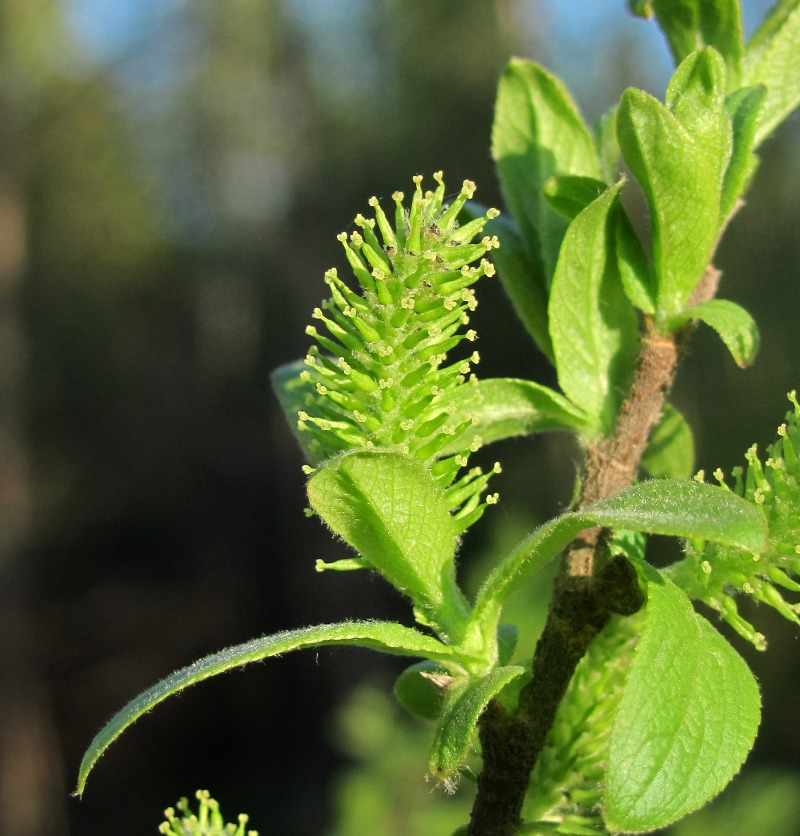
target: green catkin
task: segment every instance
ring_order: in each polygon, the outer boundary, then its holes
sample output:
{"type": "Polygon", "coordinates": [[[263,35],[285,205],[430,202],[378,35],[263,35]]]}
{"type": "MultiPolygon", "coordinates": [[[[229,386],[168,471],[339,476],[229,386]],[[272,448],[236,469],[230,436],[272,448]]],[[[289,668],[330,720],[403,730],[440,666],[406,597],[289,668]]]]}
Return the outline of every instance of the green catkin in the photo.
{"type": "Polygon", "coordinates": [[[436,190],[423,193],[421,175],[414,178],[415,188],[409,210],[405,210],[402,193],[396,191],[394,228],[375,197],[368,200],[375,218],[355,217],[359,231],[338,236],[358,284],[357,293],[332,269],[325,274],[332,295],[312,314],[321,326],[306,329],[318,345],[310,349],[301,378],[309,388],[297,427],[309,435],[313,460],[317,465],[346,450],[368,447],[401,450],[427,465],[445,492],[459,527],[474,522],[497,497],[480,500],[491,474],[458,476],[480,444],[478,434],[471,431],[478,419],[455,404],[459,388],[470,384],[472,367],[480,361],[477,353],[446,365],[447,355],[477,335],[466,327],[477,303],[472,286],[480,277],[494,275],[494,266],[482,257],[498,245],[497,238],[486,236],[474,243],[497,209],[459,227],[456,218],[476,187],[467,180],[451,205],[444,205],[445,187],[441,172],[435,173],[436,190]],[[463,450],[454,451],[454,439],[463,439],[463,450]]]}
{"type": "Polygon", "coordinates": [[[207,790],[198,790],[195,796],[199,802],[197,814],[192,811],[187,798],[183,798],[176,804],[177,810],[171,807],[164,810],[165,820],[159,825],[158,832],[167,836],[259,836],[256,830],[244,830],[248,820],[248,815],[240,814],[237,818],[237,823],[225,823],[217,801],[211,797],[207,790]]]}
{"type": "Polygon", "coordinates": [[[766,640],[738,611],[735,596],[745,594],[773,608],[790,621],[800,625],[800,607],[784,599],[780,589],[798,593],[800,586],[792,576],[800,576],[800,464],[795,453],[800,447],[800,410],[795,391],[788,396],[793,408],[787,413],[785,421],[778,429],[776,441],[766,449],[766,456],[762,462],[755,444],[745,453],[746,471],[739,467],[732,469],[733,487],[726,484],[719,469],[714,475],[719,483],[753,503],[761,515],[768,532],[768,547],[764,553],[757,554],[709,543],[688,543],[685,558],[669,569],[672,578],[689,596],[710,606],[738,633],[760,649],[766,648],[766,640]]]}

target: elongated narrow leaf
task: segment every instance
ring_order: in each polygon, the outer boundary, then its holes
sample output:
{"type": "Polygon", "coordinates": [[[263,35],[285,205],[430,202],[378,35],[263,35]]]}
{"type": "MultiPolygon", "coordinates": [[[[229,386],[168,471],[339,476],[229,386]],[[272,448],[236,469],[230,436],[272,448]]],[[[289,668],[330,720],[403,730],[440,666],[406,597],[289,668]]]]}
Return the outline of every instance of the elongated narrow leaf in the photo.
{"type": "Polygon", "coordinates": [[[678,312],[692,293],[707,265],[719,229],[719,183],[714,170],[687,130],[667,108],[643,91],[628,88],[623,95],[618,112],[617,131],[620,146],[625,160],[644,191],[651,213],[652,251],[653,270],[657,283],[658,312],[665,316],[678,312]]]}
{"type": "Polygon", "coordinates": [[[617,168],[619,161],[620,151],[616,135],[616,106],[605,113],[595,125],[594,130],[595,141],[597,146],[600,165],[601,179],[609,183],[617,179],[617,168]]]}
{"type": "Polygon", "coordinates": [[[724,57],[731,79],[730,89],[735,89],[740,71],[743,50],[741,17],[739,0],[651,0],[645,5],[650,13],[641,15],[649,17],[654,12],[670,47],[676,64],[680,64],[684,58],[699,47],[706,45],[716,48],[724,57]]]}
{"type": "Polygon", "coordinates": [[[659,829],[701,807],[723,789],[740,768],[752,746],[760,720],[760,700],[757,682],[741,657],[704,618],[696,614],[684,592],[654,571],[648,586],[646,620],[612,730],[607,772],[604,818],[610,830],[638,834],[659,829]]]}
{"type": "Polygon", "coordinates": [[[732,301],[720,299],[714,299],[687,309],[676,321],[680,322],[696,319],[706,323],[718,333],[738,365],[743,368],[753,363],[759,346],[759,333],[756,323],[746,310],[732,301]]]}
{"type": "Polygon", "coordinates": [[[608,184],[604,181],[589,177],[570,175],[565,175],[551,178],[544,184],[543,193],[549,204],[566,218],[572,220],[591,203],[603,194],[608,189],[608,184]]]}
{"type": "Polygon", "coordinates": [[[552,175],[573,174],[598,178],[601,174],[593,139],[563,83],[534,63],[513,58],[504,73],[499,86],[492,137],[492,150],[505,200],[531,254],[540,263],[540,272],[536,279],[546,291],[552,275],[561,239],[566,228],[565,220],[548,206],[540,191],[544,183],[552,175]]]}
{"type": "Polygon", "coordinates": [[[456,453],[468,446],[470,437],[478,435],[484,444],[507,438],[557,430],[582,431],[592,426],[587,416],[567,400],[564,396],[545,386],[528,380],[508,378],[478,380],[474,386],[462,387],[454,399],[454,403],[465,412],[475,416],[477,424],[453,440],[441,455],[456,453]]]}
{"type": "Polygon", "coordinates": [[[442,713],[436,732],[429,762],[429,771],[438,778],[445,781],[451,777],[465,760],[479,718],[489,701],[510,682],[524,674],[527,670],[521,666],[508,666],[495,669],[481,679],[455,679],[445,697],[442,713]]]}
{"type": "Polygon", "coordinates": [[[298,432],[298,412],[308,407],[308,399],[311,393],[309,384],[301,380],[300,374],[308,366],[301,360],[288,364],[282,365],[273,371],[271,377],[272,385],[286,419],[306,458],[311,464],[319,464],[319,458],[308,444],[312,436],[308,433],[298,432]]]}
{"type": "Polygon", "coordinates": [[[652,433],[640,464],[652,478],[688,479],[694,472],[695,451],[693,433],[682,414],[672,404],[665,404],[659,421],[652,433]]]}
{"type": "Polygon", "coordinates": [[[556,361],[559,384],[571,401],[586,412],[601,430],[608,430],[616,414],[620,397],[629,380],[638,344],[638,324],[635,312],[624,292],[618,272],[613,240],[613,219],[609,219],[622,183],[610,188],[579,214],[570,225],[563,242],[553,281],[549,306],[550,330],[556,361]]]}
{"type": "Polygon", "coordinates": [[[737,201],[746,189],[758,163],[758,159],[753,153],[758,118],[767,92],[764,87],[747,87],[736,91],[726,99],[726,108],[731,118],[733,130],[733,145],[731,157],[725,174],[720,204],[720,219],[726,219],[737,201]]]}
{"type": "Polygon", "coordinates": [[[451,648],[410,628],[391,622],[351,622],[323,625],[287,631],[253,640],[206,657],[174,673],[140,695],[115,714],[93,740],[84,756],[80,769],[76,794],[83,794],[88,775],[100,757],[112,742],[136,720],[163,700],[189,686],[228,670],[298,649],[331,645],[349,645],[365,647],[396,655],[424,657],[444,664],[454,671],[458,671],[458,663],[451,648]]]}
{"type": "Polygon", "coordinates": [[[455,638],[465,617],[466,606],[455,582],[454,565],[456,530],[443,495],[431,473],[414,459],[401,453],[363,450],[346,454],[329,462],[314,474],[307,485],[310,505],[334,532],[354,548],[365,562],[411,598],[420,610],[440,629],[455,638]]]}
{"type": "Polygon", "coordinates": [[[692,481],[660,480],[636,484],[585,509],[567,513],[550,521],[526,537],[490,574],[479,591],[471,621],[483,635],[493,635],[502,603],[510,592],[557,556],[576,535],[586,528],[597,526],[681,537],[688,539],[697,537],[731,545],[757,553],[766,548],[766,532],[758,511],[753,504],[725,489],[692,481]]]}
{"type": "Polygon", "coordinates": [[[748,44],[744,55],[742,81],[742,86],[765,85],[767,94],[759,115],[754,144],[756,148],[800,103],[800,62],[796,59],[800,51],[800,0],[778,0],[761,26],[748,44]]]}

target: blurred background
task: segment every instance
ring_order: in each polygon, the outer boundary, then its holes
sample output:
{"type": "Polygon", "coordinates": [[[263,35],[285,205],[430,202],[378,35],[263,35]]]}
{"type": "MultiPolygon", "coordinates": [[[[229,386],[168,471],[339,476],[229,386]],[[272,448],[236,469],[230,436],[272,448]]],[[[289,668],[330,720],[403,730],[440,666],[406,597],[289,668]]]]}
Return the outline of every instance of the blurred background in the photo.
{"type": "MultiPolygon", "coordinates": [[[[480,202],[502,205],[488,152],[493,100],[499,75],[511,54],[533,58],[565,78],[589,121],[598,118],[630,84],[663,96],[671,59],[654,25],[627,16],[623,0],[578,4],[547,0],[440,0],[436,3],[360,0],[0,0],[0,833],[27,836],[155,833],[164,807],[207,786],[231,819],[242,810],[264,834],[439,834],[463,821],[469,796],[446,801],[423,780],[428,732],[397,713],[384,697],[402,664],[359,650],[307,652],[214,679],[165,704],[130,730],[102,759],[81,802],[70,797],[82,752],[101,725],[128,699],[174,669],[219,648],[280,629],[353,617],[410,620],[406,604],[379,580],[356,573],[316,575],[313,560],[340,552],[316,521],[305,519],[302,460],[268,384],[271,369],[306,354],[309,313],[323,295],[324,269],[345,262],[337,235],[372,196],[411,189],[411,175],[442,169],[454,192],[465,177],[477,181],[480,202]]],[[[769,443],[787,407],[785,392],[800,385],[797,323],[800,291],[800,117],[794,115],[762,149],[762,165],[747,206],[731,226],[718,256],[724,295],[749,307],[763,330],[762,353],[752,370],[738,371],[717,338],[697,332],[674,397],[697,431],[697,467],[730,469],[752,442],[769,443]]],[[[728,825],[702,833],[798,834],[800,747],[800,655],[795,632],[768,612],[753,616],[771,643],[766,656],[741,647],[761,681],[766,721],[740,788],[725,800],[728,825]],[[790,810],[785,825],[754,829],[742,811],[758,801],[763,815],[790,810]]],[[[569,501],[576,452],[567,438],[557,435],[499,445],[487,454],[505,464],[494,484],[502,500],[465,543],[461,565],[467,584],[483,563],[569,501]]],[[[495,282],[486,281],[474,322],[481,337],[482,376],[523,375],[553,384],[553,374],[526,338],[495,282]]],[[[533,642],[543,590],[532,589],[520,603],[533,642]]],[[[769,3],[743,2],[748,33],[769,3]]]]}

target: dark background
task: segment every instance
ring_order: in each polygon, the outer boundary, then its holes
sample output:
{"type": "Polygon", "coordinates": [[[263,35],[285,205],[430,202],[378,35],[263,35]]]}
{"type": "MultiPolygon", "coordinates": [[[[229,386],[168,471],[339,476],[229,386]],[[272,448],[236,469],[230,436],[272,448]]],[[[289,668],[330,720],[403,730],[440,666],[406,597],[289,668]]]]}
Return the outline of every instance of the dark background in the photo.
{"type": "MultiPolygon", "coordinates": [[[[489,153],[492,105],[499,73],[512,53],[536,59],[565,77],[589,119],[596,119],[631,83],[662,95],[670,62],[654,26],[626,17],[623,0],[585,4],[512,0],[419,3],[307,0],[145,0],[3,0],[0,4],[0,834],[153,834],[165,806],[207,785],[231,813],[246,809],[263,834],[320,834],[329,826],[331,773],[345,762],[329,735],[329,717],[367,672],[397,667],[363,651],[307,652],[214,679],[168,702],[135,726],[102,759],[81,802],[70,798],[82,752],[100,726],[123,703],[167,673],[213,650],[279,629],[352,617],[409,619],[405,603],[379,580],[355,574],[315,574],[314,559],[338,553],[317,522],[305,519],[301,458],[269,387],[269,371],[306,353],[309,313],[323,294],[323,270],[344,261],[336,236],[372,196],[411,190],[411,175],[443,169],[453,192],[467,176],[477,182],[482,203],[501,205],[489,153]]],[[[697,431],[698,467],[731,469],[751,442],[768,443],[787,406],[784,393],[800,384],[797,331],[800,270],[800,121],[795,115],[763,149],[763,162],[747,206],[730,228],[717,259],[725,273],[722,294],[748,306],[761,326],[764,347],[753,369],[739,371],[712,333],[696,334],[674,397],[697,431]]],[[[800,768],[799,666],[796,633],[765,611],[754,616],[772,644],[766,656],[743,650],[761,678],[766,718],[753,761],[800,768]]],[[[499,523],[524,514],[532,526],[568,502],[575,451],[559,436],[500,446],[499,523]]],[[[494,281],[479,287],[482,375],[521,375],[554,384],[553,375],[529,343],[494,281]]],[[[464,546],[465,565],[489,540],[478,530],[464,546]]],[[[744,3],[749,27],[766,4],[744,3]]]]}

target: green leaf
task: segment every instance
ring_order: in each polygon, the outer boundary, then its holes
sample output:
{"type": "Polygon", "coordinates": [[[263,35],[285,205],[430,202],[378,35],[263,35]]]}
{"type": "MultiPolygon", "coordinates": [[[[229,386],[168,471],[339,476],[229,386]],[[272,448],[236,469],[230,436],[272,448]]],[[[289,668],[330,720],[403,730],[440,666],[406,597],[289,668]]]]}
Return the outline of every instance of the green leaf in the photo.
{"type": "Polygon", "coordinates": [[[608,188],[608,184],[601,180],[590,177],[571,175],[565,175],[550,178],[543,186],[543,193],[551,207],[571,221],[591,203],[603,194],[608,188]]]}
{"type": "Polygon", "coordinates": [[[613,182],[617,177],[617,170],[620,154],[616,133],[616,106],[604,113],[594,127],[594,133],[600,164],[601,178],[608,183],[613,182]]]}
{"type": "Polygon", "coordinates": [[[437,719],[441,714],[447,684],[453,679],[440,665],[430,660],[423,660],[405,669],[395,681],[394,694],[399,703],[413,716],[429,719],[437,719]]]}
{"type": "Polygon", "coordinates": [[[494,635],[502,604],[508,594],[554,558],[583,530],[595,526],[645,532],[691,539],[696,537],[734,546],[756,553],[766,548],[766,533],[760,514],[753,504],[723,488],[686,480],[659,480],[636,484],[587,508],[561,515],[537,529],[520,542],[489,575],[479,591],[470,624],[483,636],[494,635]]]}
{"type": "Polygon", "coordinates": [[[747,45],[743,61],[742,86],[764,85],[768,91],[759,116],[754,145],[758,146],[800,103],[800,62],[796,59],[800,51],[800,0],[779,0],[747,45]]]}
{"type": "Polygon", "coordinates": [[[756,323],[748,312],[737,304],[728,300],[714,299],[687,309],[674,320],[679,324],[694,319],[704,322],[717,332],[731,353],[736,363],[741,367],[749,366],[755,358],[759,345],[759,333],[756,323]]]}
{"type": "Polygon", "coordinates": [[[618,113],[617,131],[621,149],[625,160],[644,191],[651,212],[652,257],[653,271],[656,278],[658,310],[665,317],[680,311],[700,279],[707,265],[719,229],[719,183],[714,170],[687,130],[667,108],[643,91],[628,88],[623,95],[618,113]]]}
{"type": "Polygon", "coordinates": [[[456,529],[443,494],[429,470],[413,458],[399,452],[359,450],[332,460],[315,473],[308,482],[308,495],[311,506],[333,531],[353,547],[369,566],[410,597],[425,619],[455,640],[466,617],[467,606],[455,580],[454,559],[456,544],[456,529]]]}
{"type": "Polygon", "coordinates": [[[652,0],[648,3],[650,14],[640,15],[649,17],[654,12],[668,43],[676,64],[680,64],[684,58],[698,48],[705,45],[714,47],[724,58],[731,78],[730,89],[735,89],[740,72],[743,48],[743,35],[739,0],[652,0]]]}
{"type": "Polygon", "coordinates": [[[547,312],[548,291],[541,264],[525,244],[514,222],[502,214],[488,223],[485,231],[490,235],[496,235],[501,246],[493,251],[492,259],[505,292],[529,334],[545,356],[553,363],[553,352],[548,329],[547,312]]]}
{"type": "Polygon", "coordinates": [[[704,805],[727,785],[740,768],[752,746],[760,720],[760,700],[757,682],[740,656],[704,618],[696,614],[684,593],[652,569],[648,586],[647,616],[612,730],[608,762],[604,817],[609,830],[640,834],[663,827],[704,805]]]}
{"type": "Polygon", "coordinates": [[[478,435],[484,444],[507,438],[557,430],[583,431],[591,425],[587,416],[568,401],[564,396],[545,386],[528,380],[508,378],[478,380],[475,384],[459,389],[453,400],[459,411],[473,415],[479,422],[457,437],[442,451],[441,455],[455,454],[468,446],[471,438],[478,435]]]}
{"type": "Polygon", "coordinates": [[[490,700],[512,681],[526,673],[526,669],[521,666],[498,667],[480,679],[459,678],[455,680],[447,691],[440,721],[436,731],[429,762],[429,771],[440,780],[446,781],[451,778],[466,758],[478,719],[490,700]]]}
{"type": "Polygon", "coordinates": [[[758,163],[758,159],[753,153],[758,117],[766,95],[766,90],[763,86],[741,88],[726,98],[726,108],[732,121],[733,133],[733,146],[730,160],[724,178],[720,206],[720,220],[726,219],[732,210],[736,202],[746,189],[758,163]]]}
{"type": "Polygon", "coordinates": [[[537,280],[545,290],[549,285],[566,224],[559,214],[548,206],[541,192],[543,184],[553,175],[572,174],[599,178],[600,172],[593,138],[563,83],[535,63],[513,58],[504,73],[499,86],[492,136],[492,154],[496,164],[504,198],[520,230],[523,242],[539,265],[537,280]]]}
{"type": "Polygon", "coordinates": [[[692,137],[698,151],[704,154],[713,172],[717,184],[721,184],[730,157],[732,146],[732,125],[725,107],[725,66],[719,54],[713,48],[706,48],[692,53],[680,64],[669,83],[664,103],[692,137]]]}
{"type": "Polygon", "coordinates": [[[694,472],[694,440],[692,431],[682,414],[672,404],[665,404],[661,417],[652,433],[640,464],[652,478],[688,479],[694,472]]]}
{"type": "Polygon", "coordinates": [[[563,242],[552,286],[549,306],[550,330],[556,361],[559,384],[571,401],[587,413],[601,431],[609,429],[616,415],[621,393],[628,383],[638,345],[638,324],[635,312],[624,293],[618,272],[609,218],[621,187],[620,183],[609,189],[581,212],[569,226],[563,242]]]}
{"type": "Polygon", "coordinates": [[[648,314],[654,314],[656,310],[655,300],[656,292],[654,278],[640,241],[624,209],[621,205],[616,215],[615,237],[617,265],[624,290],[632,305],[648,314]]]}
{"type": "Polygon", "coordinates": [[[315,465],[320,462],[320,455],[315,456],[313,450],[308,443],[311,439],[310,433],[303,433],[298,430],[298,412],[308,407],[308,399],[312,394],[312,390],[307,382],[300,380],[300,373],[308,367],[302,359],[279,367],[272,372],[271,379],[274,390],[287,421],[303,453],[308,461],[315,465]]]}
{"type": "Polygon", "coordinates": [[[76,793],[79,797],[83,793],[88,775],[100,757],[114,740],[136,720],[163,700],[191,685],[237,667],[302,648],[341,644],[365,647],[396,655],[428,657],[445,665],[455,672],[460,669],[453,650],[440,642],[413,629],[391,622],[350,622],[324,625],[287,631],[253,640],[206,657],[174,673],[141,694],[113,716],[92,741],[81,763],[76,793]]]}

